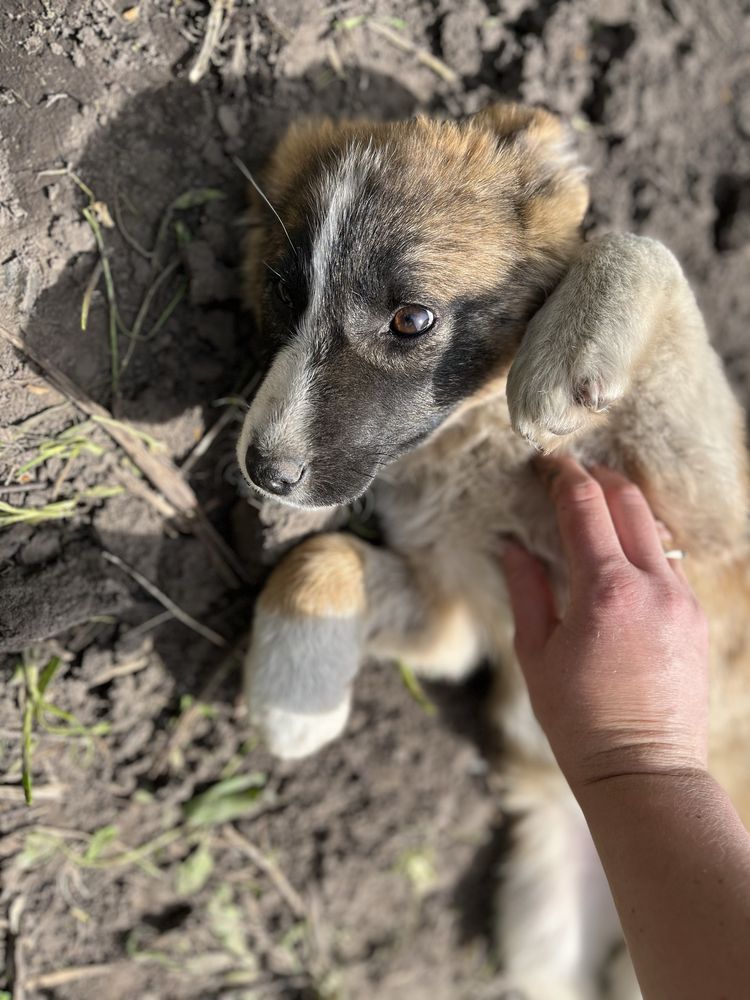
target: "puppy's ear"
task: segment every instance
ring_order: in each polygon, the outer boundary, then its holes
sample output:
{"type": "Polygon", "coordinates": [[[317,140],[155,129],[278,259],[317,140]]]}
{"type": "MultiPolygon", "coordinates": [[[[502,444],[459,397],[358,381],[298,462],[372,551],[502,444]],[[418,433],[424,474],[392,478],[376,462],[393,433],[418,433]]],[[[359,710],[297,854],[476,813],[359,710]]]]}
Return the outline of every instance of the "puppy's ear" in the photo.
{"type": "Polygon", "coordinates": [[[540,108],[534,108],[512,103],[497,103],[481,111],[469,120],[471,126],[493,133],[497,139],[498,163],[501,169],[515,172],[519,180],[518,207],[531,245],[541,250],[565,250],[569,244],[579,239],[579,229],[588,206],[589,196],[585,170],[577,158],[568,127],[556,116],[540,108]]]}
{"type": "Polygon", "coordinates": [[[338,124],[327,118],[307,120],[292,124],[277,144],[264,169],[265,189],[272,201],[282,199],[291,192],[298,191],[312,168],[328,158],[335,148],[343,146],[350,130],[348,123],[338,124]]]}

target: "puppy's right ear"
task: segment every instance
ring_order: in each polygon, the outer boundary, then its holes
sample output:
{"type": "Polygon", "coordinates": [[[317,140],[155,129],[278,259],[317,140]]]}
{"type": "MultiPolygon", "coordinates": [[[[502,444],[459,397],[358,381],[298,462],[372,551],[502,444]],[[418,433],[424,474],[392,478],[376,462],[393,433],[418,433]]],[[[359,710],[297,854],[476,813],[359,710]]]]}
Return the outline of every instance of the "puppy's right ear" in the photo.
{"type": "Polygon", "coordinates": [[[588,205],[589,195],[585,169],[578,159],[569,129],[561,119],[543,109],[512,103],[496,103],[480,111],[469,120],[470,125],[493,133],[498,138],[498,161],[501,167],[517,174],[519,181],[519,204],[532,246],[553,250],[564,246],[576,238],[588,205]]]}

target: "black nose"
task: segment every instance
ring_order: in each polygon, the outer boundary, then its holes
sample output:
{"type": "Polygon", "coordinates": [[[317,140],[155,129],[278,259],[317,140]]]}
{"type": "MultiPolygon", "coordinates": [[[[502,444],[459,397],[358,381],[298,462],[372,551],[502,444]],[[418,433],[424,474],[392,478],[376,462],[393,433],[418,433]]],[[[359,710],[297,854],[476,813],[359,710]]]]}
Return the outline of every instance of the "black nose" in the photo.
{"type": "Polygon", "coordinates": [[[268,492],[280,496],[288,495],[302,480],[306,471],[305,464],[301,459],[289,457],[271,457],[262,453],[256,446],[251,444],[248,448],[246,454],[246,467],[248,476],[255,485],[268,492]]]}

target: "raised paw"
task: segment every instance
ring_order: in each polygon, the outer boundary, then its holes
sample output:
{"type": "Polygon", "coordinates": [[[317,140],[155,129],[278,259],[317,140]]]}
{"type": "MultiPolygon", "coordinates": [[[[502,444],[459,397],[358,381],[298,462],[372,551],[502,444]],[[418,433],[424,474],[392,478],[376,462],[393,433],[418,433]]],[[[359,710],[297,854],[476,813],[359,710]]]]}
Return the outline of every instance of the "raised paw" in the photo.
{"type": "Polygon", "coordinates": [[[515,431],[540,452],[551,452],[565,439],[595,425],[623,393],[625,381],[613,375],[613,366],[607,359],[582,356],[571,359],[550,357],[544,350],[520,352],[514,361],[508,380],[508,400],[512,425],[515,431]]]}
{"type": "Polygon", "coordinates": [[[246,690],[251,720],[259,729],[265,743],[274,755],[288,759],[309,756],[342,733],[350,711],[352,683],[359,666],[362,650],[364,590],[362,563],[355,541],[344,535],[322,535],[313,537],[289,553],[272,574],[256,605],[251,642],[245,665],[246,690]]]}
{"type": "Polygon", "coordinates": [[[596,425],[629,389],[635,373],[647,355],[659,308],[663,305],[663,290],[669,283],[675,264],[669,252],[655,241],[626,234],[612,234],[586,244],[556,290],[530,322],[508,375],[507,394],[513,428],[541,451],[551,451],[564,439],[596,425]]]}

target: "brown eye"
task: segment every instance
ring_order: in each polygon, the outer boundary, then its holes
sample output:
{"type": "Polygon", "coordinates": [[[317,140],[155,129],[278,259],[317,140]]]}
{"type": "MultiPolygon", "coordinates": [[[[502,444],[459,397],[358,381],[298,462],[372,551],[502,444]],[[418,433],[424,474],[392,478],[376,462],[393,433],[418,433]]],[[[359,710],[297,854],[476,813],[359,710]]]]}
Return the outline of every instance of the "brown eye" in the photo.
{"type": "Polygon", "coordinates": [[[400,336],[408,337],[420,334],[426,331],[433,325],[435,318],[431,310],[418,304],[402,306],[393,316],[390,323],[390,330],[400,336]]]}

